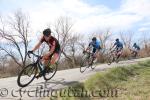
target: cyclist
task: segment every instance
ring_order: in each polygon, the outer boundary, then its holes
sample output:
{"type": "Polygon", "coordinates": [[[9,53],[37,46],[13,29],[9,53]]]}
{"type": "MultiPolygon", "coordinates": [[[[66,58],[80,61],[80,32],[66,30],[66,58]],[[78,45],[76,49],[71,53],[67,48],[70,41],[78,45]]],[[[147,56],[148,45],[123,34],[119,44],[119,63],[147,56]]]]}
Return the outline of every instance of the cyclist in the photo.
{"type": "Polygon", "coordinates": [[[140,48],[135,42],[132,47],[132,54],[136,53],[135,54],[135,57],[137,55],[140,50],[140,48]]]}
{"type": "Polygon", "coordinates": [[[90,50],[92,46],[93,47],[92,54],[93,57],[96,58],[98,57],[98,52],[99,52],[101,48],[100,43],[99,39],[98,41],[96,37],[93,37],[91,43],[90,41],[89,45],[85,51],[89,50],[89,48],[90,50]]]}
{"type": "MultiPolygon", "coordinates": [[[[48,29],[44,29],[43,34],[43,35],[39,41],[31,51],[27,51],[30,53],[33,53],[35,51],[40,47],[43,42],[46,42],[49,47],[49,51],[45,54],[43,56],[41,60],[44,64],[44,70],[47,66],[48,69],[52,71],[52,68],[51,68],[47,65],[49,60],[50,60],[50,63],[53,64],[56,62],[59,57],[60,49],[60,45],[58,41],[55,37],[51,36],[51,29],[47,28],[48,29]]],[[[42,75],[37,75],[40,76],[42,75]]]]}
{"type": "Polygon", "coordinates": [[[115,47],[115,49],[114,49],[116,52],[117,59],[121,56],[123,49],[123,45],[119,40],[117,37],[116,41],[111,49],[115,47]]]}
{"type": "Polygon", "coordinates": [[[135,43],[134,42],[133,46],[132,46],[134,50],[139,51],[140,49],[140,47],[135,43]]]}

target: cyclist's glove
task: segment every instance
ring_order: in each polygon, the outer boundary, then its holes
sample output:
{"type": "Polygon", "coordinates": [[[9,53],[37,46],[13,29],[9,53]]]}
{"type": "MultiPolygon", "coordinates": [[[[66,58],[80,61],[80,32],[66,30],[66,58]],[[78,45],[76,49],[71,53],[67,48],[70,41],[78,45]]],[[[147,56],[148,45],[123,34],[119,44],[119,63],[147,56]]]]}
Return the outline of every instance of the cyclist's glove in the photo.
{"type": "Polygon", "coordinates": [[[28,51],[28,53],[33,53],[33,51],[28,51]]]}

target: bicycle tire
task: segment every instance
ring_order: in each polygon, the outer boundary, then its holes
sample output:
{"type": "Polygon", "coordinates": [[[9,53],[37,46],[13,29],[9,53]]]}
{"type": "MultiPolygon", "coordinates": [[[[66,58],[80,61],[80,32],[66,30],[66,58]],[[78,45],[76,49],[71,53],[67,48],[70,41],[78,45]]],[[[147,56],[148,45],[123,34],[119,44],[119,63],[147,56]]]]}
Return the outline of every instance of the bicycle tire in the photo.
{"type": "Polygon", "coordinates": [[[113,63],[114,57],[111,55],[110,54],[107,58],[107,64],[110,65],[111,65],[112,61],[113,63]]]}
{"type": "MultiPolygon", "coordinates": [[[[52,73],[50,72],[47,74],[51,76],[47,77],[47,75],[46,75],[47,73],[44,73],[43,77],[44,77],[44,80],[48,81],[47,80],[50,80],[56,74],[58,65],[57,63],[53,64],[53,69],[55,65],[55,69],[54,69],[54,72],[52,73]],[[51,74],[51,75],[50,74],[51,74]]],[[[49,67],[50,67],[50,66],[49,67]]]]}
{"type": "MultiPolygon", "coordinates": [[[[17,79],[17,84],[18,84],[18,86],[20,86],[20,87],[25,87],[28,85],[35,79],[35,76],[36,76],[38,69],[35,64],[30,64],[22,69],[22,71],[19,74],[17,79]],[[32,72],[30,73],[32,75],[33,74],[33,76],[30,81],[29,81],[28,82],[26,81],[27,83],[24,84],[21,82],[21,79],[23,77],[26,77],[22,75],[26,75],[27,74],[29,75],[29,73],[25,73],[30,71],[32,72]],[[34,71],[36,72],[33,74],[34,71]],[[32,71],[31,70],[32,69],[32,71]],[[29,69],[28,68],[29,68],[29,69]],[[28,69],[28,70],[27,70],[28,69]]],[[[29,76],[30,77],[30,76],[29,76]]]]}
{"type": "Polygon", "coordinates": [[[80,72],[82,73],[87,69],[85,68],[89,67],[89,60],[88,59],[85,55],[81,58],[83,58],[80,64],[80,72]]]}
{"type": "MultiPolygon", "coordinates": [[[[96,66],[96,61],[94,64],[94,58],[92,58],[92,62],[90,67],[91,67],[92,70],[94,70],[96,66]]],[[[95,61],[97,59],[96,57],[95,61]]]]}

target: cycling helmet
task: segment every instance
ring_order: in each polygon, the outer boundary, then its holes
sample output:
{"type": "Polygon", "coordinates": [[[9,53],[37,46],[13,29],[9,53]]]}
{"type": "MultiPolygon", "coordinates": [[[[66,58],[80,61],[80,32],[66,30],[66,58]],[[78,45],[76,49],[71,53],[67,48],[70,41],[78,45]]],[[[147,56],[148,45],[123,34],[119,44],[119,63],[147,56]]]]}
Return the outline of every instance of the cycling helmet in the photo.
{"type": "Polygon", "coordinates": [[[116,40],[117,41],[119,41],[118,37],[116,40]]]}
{"type": "Polygon", "coordinates": [[[136,44],[137,43],[132,44],[135,46],[136,44]]]}
{"type": "Polygon", "coordinates": [[[92,41],[96,41],[96,37],[94,37],[93,36],[92,41]]]}
{"type": "Polygon", "coordinates": [[[44,36],[48,36],[51,35],[51,29],[49,28],[45,29],[44,28],[43,34],[44,36]]]}

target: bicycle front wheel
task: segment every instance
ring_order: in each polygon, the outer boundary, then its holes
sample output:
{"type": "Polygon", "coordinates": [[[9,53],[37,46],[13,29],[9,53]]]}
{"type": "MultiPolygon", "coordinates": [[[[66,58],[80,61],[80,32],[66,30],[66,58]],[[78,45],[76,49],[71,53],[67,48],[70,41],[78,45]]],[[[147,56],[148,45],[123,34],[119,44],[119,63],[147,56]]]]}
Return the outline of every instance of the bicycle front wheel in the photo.
{"type": "Polygon", "coordinates": [[[113,55],[109,55],[107,58],[107,64],[110,65],[114,60],[114,59],[113,55]]]}
{"type": "Polygon", "coordinates": [[[87,69],[85,68],[89,67],[89,60],[87,56],[83,56],[83,58],[80,64],[80,72],[82,73],[87,69]]]}
{"type": "Polygon", "coordinates": [[[35,64],[31,64],[27,66],[23,68],[23,69],[19,74],[17,80],[18,86],[22,87],[26,87],[28,85],[34,80],[35,76],[37,73],[38,69],[35,64]]]}

